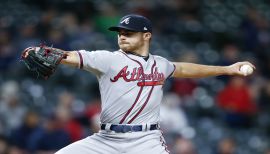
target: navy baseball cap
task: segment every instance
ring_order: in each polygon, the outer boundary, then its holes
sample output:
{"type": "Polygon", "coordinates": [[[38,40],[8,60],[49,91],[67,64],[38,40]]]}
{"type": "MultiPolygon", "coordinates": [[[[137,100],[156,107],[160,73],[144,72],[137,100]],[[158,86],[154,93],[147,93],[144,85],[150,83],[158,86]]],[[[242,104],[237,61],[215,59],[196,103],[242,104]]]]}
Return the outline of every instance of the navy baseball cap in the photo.
{"type": "Polygon", "coordinates": [[[122,17],[118,25],[117,26],[113,26],[108,29],[111,31],[119,31],[120,29],[124,29],[137,32],[152,32],[152,25],[150,20],[143,16],[134,14],[129,14],[131,15],[127,15],[123,17],[122,17]]]}

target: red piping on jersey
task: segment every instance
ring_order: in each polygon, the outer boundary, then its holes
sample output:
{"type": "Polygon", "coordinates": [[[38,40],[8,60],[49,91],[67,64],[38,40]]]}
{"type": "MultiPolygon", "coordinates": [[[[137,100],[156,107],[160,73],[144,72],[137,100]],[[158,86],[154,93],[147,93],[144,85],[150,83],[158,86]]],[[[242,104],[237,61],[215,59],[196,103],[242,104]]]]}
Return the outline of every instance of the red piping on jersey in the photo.
{"type": "MultiPolygon", "coordinates": [[[[150,91],[148,95],[146,100],[141,108],[132,119],[128,121],[128,125],[129,124],[140,114],[147,104],[149,100],[151,95],[154,88],[154,86],[152,86],[150,91]]],[[[151,73],[153,73],[153,69],[155,65],[156,67],[156,62],[154,59],[154,64],[153,64],[151,69],[151,73]]]]}
{"type": "Polygon", "coordinates": [[[140,89],[140,90],[137,96],[135,101],[132,105],[130,109],[126,112],[125,116],[121,119],[120,123],[121,125],[132,110],[137,102],[140,96],[143,89],[143,85],[140,89]]]}
{"type": "Polygon", "coordinates": [[[161,131],[160,142],[161,142],[163,147],[164,147],[166,152],[168,152],[168,154],[170,154],[170,151],[169,151],[163,136],[163,131],[161,129],[160,133],[161,131]]]}
{"type": "Polygon", "coordinates": [[[175,64],[173,64],[174,68],[172,72],[167,78],[170,78],[173,74],[175,72],[176,68],[175,64]]]}
{"type": "MultiPolygon", "coordinates": [[[[132,105],[130,109],[128,110],[124,116],[120,121],[120,125],[121,124],[125,121],[126,118],[132,110],[136,104],[139,99],[142,92],[144,86],[141,86],[139,93],[138,93],[135,101],[132,105]]],[[[144,75],[144,72],[142,64],[138,61],[134,59],[131,58],[123,52],[122,52],[125,56],[133,61],[134,61],[139,64],[142,69],[144,75]]],[[[145,82],[144,79],[143,82],[145,82]]]]}
{"type": "Polygon", "coordinates": [[[128,120],[128,124],[130,124],[142,111],[145,107],[148,102],[153,90],[154,86],[152,86],[146,101],[145,102],[141,108],[136,114],[129,122],[128,120]]]}
{"type": "Polygon", "coordinates": [[[80,60],[80,64],[79,68],[82,69],[83,67],[83,59],[81,54],[78,50],[77,52],[78,53],[80,60]]]}

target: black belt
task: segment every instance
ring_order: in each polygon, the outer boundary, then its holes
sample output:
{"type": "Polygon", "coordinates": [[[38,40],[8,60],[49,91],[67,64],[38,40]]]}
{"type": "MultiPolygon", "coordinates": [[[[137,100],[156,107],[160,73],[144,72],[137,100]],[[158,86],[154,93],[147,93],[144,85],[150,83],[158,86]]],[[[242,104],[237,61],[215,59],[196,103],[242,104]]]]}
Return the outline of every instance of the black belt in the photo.
{"type": "MultiPolygon", "coordinates": [[[[157,124],[152,124],[151,123],[150,128],[147,128],[146,126],[145,130],[143,130],[143,125],[129,125],[121,124],[123,125],[119,124],[111,124],[110,128],[109,129],[109,130],[114,131],[118,133],[134,132],[142,131],[149,130],[155,130],[159,129],[159,125],[157,124]]],[[[105,129],[107,124],[101,124],[101,130],[107,130],[105,129]]]]}

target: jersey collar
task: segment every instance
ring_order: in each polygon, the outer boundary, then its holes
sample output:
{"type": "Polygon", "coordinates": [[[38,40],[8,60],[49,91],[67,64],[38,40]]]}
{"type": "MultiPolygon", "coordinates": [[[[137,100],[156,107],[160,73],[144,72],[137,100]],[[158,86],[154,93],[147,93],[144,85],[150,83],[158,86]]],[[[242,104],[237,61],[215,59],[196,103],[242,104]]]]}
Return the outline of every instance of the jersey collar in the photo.
{"type": "Polygon", "coordinates": [[[135,56],[140,57],[144,59],[146,62],[149,58],[150,56],[150,52],[147,56],[143,56],[134,52],[130,51],[124,52],[124,51],[120,49],[119,51],[120,51],[126,54],[130,54],[135,56]]]}

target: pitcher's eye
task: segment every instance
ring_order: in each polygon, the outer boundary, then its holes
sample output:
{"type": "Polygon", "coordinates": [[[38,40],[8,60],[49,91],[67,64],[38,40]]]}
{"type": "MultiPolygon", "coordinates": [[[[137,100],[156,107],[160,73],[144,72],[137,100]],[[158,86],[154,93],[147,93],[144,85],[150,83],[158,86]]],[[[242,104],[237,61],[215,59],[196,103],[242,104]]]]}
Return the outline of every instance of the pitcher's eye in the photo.
{"type": "Polygon", "coordinates": [[[136,33],[132,31],[120,31],[119,33],[118,31],[118,36],[124,35],[122,36],[129,37],[131,36],[136,33]]]}

